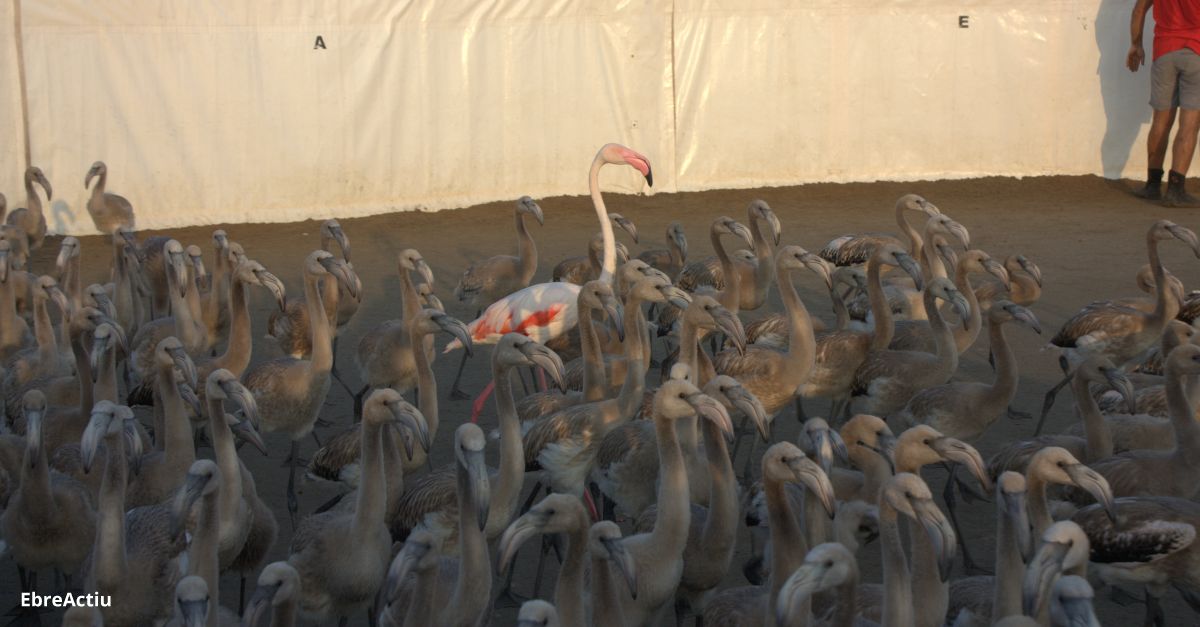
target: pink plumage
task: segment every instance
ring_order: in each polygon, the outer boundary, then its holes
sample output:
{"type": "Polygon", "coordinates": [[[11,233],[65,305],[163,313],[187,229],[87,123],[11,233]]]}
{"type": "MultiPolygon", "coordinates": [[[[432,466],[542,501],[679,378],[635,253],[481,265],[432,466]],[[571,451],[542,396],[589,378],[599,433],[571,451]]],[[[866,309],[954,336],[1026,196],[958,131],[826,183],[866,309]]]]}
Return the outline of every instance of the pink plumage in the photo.
{"type": "MultiPolygon", "coordinates": [[[[474,344],[495,344],[505,333],[514,332],[523,334],[538,342],[543,344],[565,333],[575,326],[578,320],[577,301],[580,286],[563,282],[534,284],[493,303],[475,320],[468,325],[474,344]]],[[[447,345],[444,352],[460,349],[463,345],[456,339],[447,345]]]]}

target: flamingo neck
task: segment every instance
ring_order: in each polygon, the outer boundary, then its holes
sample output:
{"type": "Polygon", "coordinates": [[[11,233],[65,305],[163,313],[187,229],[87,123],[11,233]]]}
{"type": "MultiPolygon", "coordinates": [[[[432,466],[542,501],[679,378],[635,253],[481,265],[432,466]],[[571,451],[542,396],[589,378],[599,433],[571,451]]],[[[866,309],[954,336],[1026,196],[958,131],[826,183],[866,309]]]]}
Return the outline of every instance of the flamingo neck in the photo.
{"type": "Polygon", "coordinates": [[[1031,468],[1027,473],[1027,508],[1034,538],[1041,538],[1043,532],[1054,523],[1049,512],[1049,505],[1047,495],[1047,483],[1040,473],[1031,468]]]}
{"type": "Polygon", "coordinates": [[[202,496],[200,503],[200,512],[195,532],[188,550],[190,574],[201,577],[209,587],[210,592],[208,602],[207,627],[219,627],[219,559],[218,555],[219,537],[219,519],[220,513],[219,490],[202,496]]]}
{"type": "Polygon", "coordinates": [[[195,450],[192,427],[175,382],[175,373],[173,365],[159,366],[155,384],[158,388],[158,398],[163,406],[165,455],[171,460],[173,467],[178,460],[179,468],[188,468],[195,459],[195,450]]]}
{"type": "Polygon", "coordinates": [[[34,298],[34,332],[38,350],[38,360],[39,370],[44,372],[52,368],[54,362],[57,358],[57,344],[52,323],[49,314],[47,303],[47,299],[39,295],[34,298]]]}
{"type": "Polygon", "coordinates": [[[1188,385],[1192,377],[1177,371],[1176,367],[1168,360],[1166,368],[1166,380],[1165,389],[1170,417],[1175,434],[1175,446],[1174,457],[1193,464],[1197,463],[1196,458],[1200,450],[1200,425],[1194,418],[1194,405],[1188,397],[1188,385]]]}
{"type": "Polygon", "coordinates": [[[608,559],[593,555],[591,559],[591,585],[592,611],[593,625],[625,625],[619,594],[619,583],[614,575],[608,559]]]}
{"type": "Polygon", "coordinates": [[[420,297],[411,275],[411,271],[401,267],[399,272],[399,276],[401,285],[402,305],[402,312],[405,319],[414,319],[421,311],[420,297]]]}
{"type": "Polygon", "coordinates": [[[1089,388],[1089,381],[1080,372],[1073,377],[1071,384],[1072,393],[1075,398],[1080,418],[1083,422],[1085,434],[1085,454],[1088,462],[1104,459],[1112,456],[1114,452],[1114,445],[1111,432],[1089,388]]]}
{"type": "Polygon", "coordinates": [[[787,366],[785,370],[788,388],[793,390],[807,380],[815,364],[816,343],[811,318],[792,281],[792,270],[780,270],[779,291],[786,311],[788,312],[790,332],[788,349],[785,359],[787,366]]]}
{"type": "Polygon", "coordinates": [[[917,257],[922,252],[924,245],[922,238],[915,228],[914,229],[904,215],[906,210],[903,204],[898,203],[895,208],[895,216],[897,223],[902,235],[908,245],[908,251],[912,256],[917,257]]]}
{"type": "Polygon", "coordinates": [[[224,353],[219,359],[218,363],[220,367],[230,370],[233,374],[240,376],[248,366],[250,360],[252,348],[251,326],[246,295],[245,285],[241,280],[233,279],[230,288],[229,310],[230,314],[230,331],[228,344],[224,353]]]}
{"type": "Polygon", "coordinates": [[[938,364],[938,378],[940,382],[944,382],[950,378],[957,369],[959,357],[957,345],[955,344],[953,332],[937,308],[936,297],[931,290],[927,288],[923,296],[923,301],[928,317],[928,321],[935,341],[938,364]]]}
{"type": "Polygon", "coordinates": [[[127,474],[123,434],[105,435],[106,461],[101,485],[97,515],[97,539],[94,550],[96,554],[94,565],[95,579],[100,589],[116,588],[127,575],[125,540],[125,501],[127,474]]]}
{"type": "Polygon", "coordinates": [[[85,420],[89,416],[94,404],[94,395],[93,376],[89,356],[83,344],[83,332],[72,333],[70,343],[75,360],[76,375],[79,380],[80,397],[79,408],[80,416],[85,420]]]}
{"type": "Polygon", "coordinates": [[[886,499],[879,499],[879,526],[883,557],[884,600],[883,619],[883,627],[912,627],[915,623],[912,590],[907,558],[904,552],[900,535],[897,510],[889,504],[886,499]]]}
{"type": "MultiPolygon", "coordinates": [[[[769,619],[773,617],[779,592],[787,578],[802,564],[810,547],[800,527],[799,519],[792,510],[784,482],[768,476],[763,479],[764,494],[767,502],[772,553],[771,562],[771,572],[768,578],[769,619]]],[[[806,616],[810,613],[810,603],[806,601],[799,615],[806,616]]],[[[771,619],[769,625],[775,622],[771,619]]]]}
{"type": "Polygon", "coordinates": [[[519,282],[521,287],[525,287],[529,285],[536,271],[538,263],[538,250],[535,242],[528,230],[524,214],[518,209],[515,213],[515,218],[518,241],[518,256],[520,268],[519,282]]]}
{"type": "MultiPolygon", "coordinates": [[[[317,286],[319,278],[307,272],[304,281],[305,300],[310,322],[311,344],[312,348],[310,358],[313,369],[318,372],[328,373],[332,366],[331,329],[326,312],[322,305],[321,297],[317,286]]],[[[336,299],[337,288],[335,284],[332,289],[326,289],[334,294],[336,299]]]]}
{"type": "Polygon", "coordinates": [[[969,275],[971,271],[967,263],[960,263],[955,269],[955,285],[967,300],[969,308],[968,321],[956,324],[954,328],[955,343],[959,353],[964,352],[974,344],[982,327],[982,311],[974,289],[970,282],[969,275]]]}
{"type": "Polygon", "coordinates": [[[233,436],[225,419],[223,403],[220,399],[207,399],[209,426],[213,445],[215,460],[220,470],[222,480],[218,490],[220,505],[219,514],[222,526],[232,525],[242,502],[243,493],[242,489],[240,464],[233,436]]]}
{"type": "MultiPolygon", "coordinates": [[[[595,310],[584,306],[581,301],[578,305],[578,324],[580,332],[580,345],[582,357],[583,371],[582,402],[591,402],[603,400],[607,392],[607,383],[604,363],[601,351],[600,341],[596,329],[596,322],[593,316],[595,310]]],[[[579,292],[582,297],[583,290],[579,292]]]]}
{"type": "Polygon", "coordinates": [[[510,373],[512,368],[494,362],[492,369],[495,386],[495,396],[501,439],[501,445],[498,480],[491,496],[492,500],[489,510],[488,531],[490,536],[499,535],[511,520],[512,515],[517,509],[524,479],[525,465],[520,422],[516,409],[510,373]]]}
{"type": "Polygon", "coordinates": [[[649,545],[654,556],[645,563],[662,564],[671,559],[676,559],[685,546],[690,522],[690,490],[686,468],[676,431],[675,421],[656,415],[654,420],[659,456],[659,484],[657,492],[657,516],[649,545]]]}
{"type": "Polygon", "coordinates": [[[491,581],[487,542],[483,532],[478,527],[478,513],[472,493],[472,488],[468,470],[460,462],[456,470],[457,498],[459,513],[459,533],[458,537],[460,554],[459,571],[454,590],[447,607],[454,608],[459,612],[464,608],[475,608],[479,604],[473,596],[482,592],[484,597],[488,596],[491,581]]]}
{"type": "Polygon", "coordinates": [[[616,271],[615,243],[612,226],[600,191],[598,178],[600,170],[606,163],[598,153],[591,166],[589,173],[589,190],[597,218],[600,224],[603,242],[603,252],[601,273],[599,279],[610,284],[616,271]]]}
{"type": "Polygon", "coordinates": [[[561,625],[573,625],[582,627],[587,624],[584,600],[584,581],[587,546],[587,524],[586,515],[581,512],[584,518],[576,521],[576,525],[567,532],[568,540],[566,555],[559,572],[559,577],[555,587],[555,605],[558,609],[561,625]]]}
{"type": "Polygon", "coordinates": [[[47,456],[43,439],[39,437],[35,447],[26,444],[18,489],[21,495],[21,507],[25,515],[34,520],[56,519],[57,503],[52,493],[47,456]],[[33,462],[31,456],[37,454],[37,461],[33,462]]]}
{"type": "Polygon", "coordinates": [[[116,350],[106,350],[104,356],[104,360],[100,365],[100,369],[97,375],[94,387],[94,396],[95,400],[108,400],[114,402],[118,402],[118,390],[116,376],[116,350]]]}
{"type": "Polygon", "coordinates": [[[1025,566],[1019,550],[1017,550],[1018,538],[1014,524],[1028,524],[1025,520],[1014,521],[1001,507],[997,507],[997,515],[996,570],[993,583],[992,622],[994,623],[1007,616],[1021,614],[1023,610],[1021,581],[1025,570],[1025,566]]]}
{"type": "MultiPolygon", "coordinates": [[[[418,409],[426,420],[431,443],[435,437],[440,424],[440,413],[437,383],[430,362],[428,352],[423,348],[428,335],[420,330],[416,322],[417,317],[407,318],[405,323],[409,325],[409,347],[413,354],[418,390],[418,409]]],[[[423,455],[427,460],[429,452],[421,449],[423,455]]],[[[414,458],[419,454],[414,449],[414,458]]],[[[421,448],[419,442],[415,448],[421,448]]]]}
{"type": "Polygon", "coordinates": [[[870,350],[885,350],[890,344],[894,335],[894,325],[890,305],[884,292],[882,280],[882,260],[873,255],[868,264],[868,296],[871,310],[874,321],[874,328],[870,350]]]}
{"type": "Polygon", "coordinates": [[[361,473],[354,516],[355,537],[368,537],[379,527],[384,525],[385,494],[384,489],[385,476],[382,457],[382,436],[383,426],[374,419],[363,420],[361,446],[361,473]]]}
{"type": "Polygon", "coordinates": [[[719,571],[723,572],[728,569],[736,542],[739,509],[737,497],[737,481],[728,452],[724,433],[710,420],[703,420],[705,453],[708,464],[709,486],[709,511],[702,534],[702,543],[708,555],[722,565],[719,571]]]}
{"type": "Polygon", "coordinates": [[[762,218],[752,217],[750,224],[754,246],[754,253],[758,262],[754,272],[755,280],[755,302],[762,303],[768,295],[772,281],[775,279],[774,248],[772,238],[767,237],[762,226],[762,218]]]}
{"type": "Polygon", "coordinates": [[[714,227],[710,232],[710,241],[719,261],[725,281],[725,285],[718,298],[719,303],[732,313],[737,314],[740,308],[740,276],[733,261],[728,254],[721,239],[719,232],[714,227]]]}
{"type": "Polygon", "coordinates": [[[26,204],[27,212],[32,215],[40,216],[42,213],[42,202],[34,187],[34,180],[31,175],[27,174],[24,178],[24,187],[27,195],[26,204]]]}
{"type": "Polygon", "coordinates": [[[993,382],[987,392],[990,407],[994,409],[990,415],[996,415],[1005,410],[1015,395],[1018,383],[1018,365],[1010,344],[1007,340],[1004,324],[993,322],[989,320],[988,325],[989,342],[995,363],[995,373],[993,382]]]}

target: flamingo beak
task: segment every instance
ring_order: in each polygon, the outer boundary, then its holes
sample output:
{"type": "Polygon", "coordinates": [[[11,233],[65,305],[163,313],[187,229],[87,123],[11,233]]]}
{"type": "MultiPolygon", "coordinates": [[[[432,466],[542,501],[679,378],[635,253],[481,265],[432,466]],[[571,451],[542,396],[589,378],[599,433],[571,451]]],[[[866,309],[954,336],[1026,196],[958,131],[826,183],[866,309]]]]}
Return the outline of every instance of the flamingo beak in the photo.
{"type": "Polygon", "coordinates": [[[912,277],[915,286],[918,291],[924,289],[923,275],[919,265],[908,253],[898,252],[894,255],[897,262],[904,271],[912,277]]]}
{"type": "Polygon", "coordinates": [[[636,226],[632,221],[617,213],[610,214],[610,218],[616,225],[627,233],[628,233],[635,243],[639,243],[638,231],[636,226]]]}
{"type": "Polygon", "coordinates": [[[467,325],[459,320],[443,314],[434,316],[434,321],[441,329],[449,334],[460,342],[468,356],[473,354],[473,342],[467,325]]]}
{"type": "Polygon", "coordinates": [[[251,419],[248,419],[237,422],[230,426],[232,433],[240,440],[248,442],[261,452],[265,457],[268,453],[265,444],[257,430],[253,425],[251,419]]]}
{"type": "Polygon", "coordinates": [[[727,438],[732,438],[734,431],[731,419],[725,407],[708,395],[701,393],[689,395],[687,401],[696,411],[698,415],[713,422],[725,433],[727,438]]]}
{"type": "MultiPolygon", "coordinates": [[[[397,423],[403,426],[416,436],[418,442],[425,451],[430,451],[430,435],[427,421],[416,407],[405,401],[400,401],[393,403],[389,403],[388,407],[397,423]]],[[[413,450],[407,450],[407,455],[411,459],[413,454],[413,450]]]]}
{"type": "Polygon", "coordinates": [[[836,512],[834,489],[828,477],[815,462],[803,456],[797,456],[789,461],[788,465],[797,481],[808,487],[810,491],[819,498],[829,517],[833,518],[836,512]]]}
{"type": "Polygon", "coordinates": [[[1039,287],[1043,287],[1043,282],[1042,273],[1039,267],[1034,263],[1022,255],[1017,257],[1017,261],[1024,270],[1032,276],[1039,287]]]}
{"type": "Polygon", "coordinates": [[[510,564],[520,547],[527,541],[540,533],[541,527],[537,520],[545,514],[535,509],[526,513],[513,522],[504,532],[499,542],[497,572],[502,575],[506,573],[510,564]]]}
{"type": "Polygon", "coordinates": [[[620,153],[625,162],[635,169],[645,177],[648,186],[653,187],[653,177],[650,163],[646,157],[628,148],[620,147],[620,153]]]}
{"type": "Polygon", "coordinates": [[[565,368],[559,356],[552,350],[534,341],[523,343],[519,348],[528,360],[550,375],[560,390],[565,390],[565,368]]]}

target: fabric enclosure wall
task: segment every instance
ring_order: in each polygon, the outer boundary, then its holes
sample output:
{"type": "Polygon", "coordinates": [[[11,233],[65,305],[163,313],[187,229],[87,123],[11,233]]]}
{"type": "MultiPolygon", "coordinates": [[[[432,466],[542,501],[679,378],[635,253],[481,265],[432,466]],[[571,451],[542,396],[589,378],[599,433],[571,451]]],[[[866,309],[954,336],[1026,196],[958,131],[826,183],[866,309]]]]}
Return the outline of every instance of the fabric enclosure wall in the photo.
{"type": "MultiPolygon", "coordinates": [[[[32,163],[42,167],[57,191],[48,220],[55,233],[92,233],[82,181],[92,161],[102,158],[110,167],[109,188],[134,202],[139,228],[353,216],[397,210],[435,210],[519,197],[586,193],[586,168],[596,149],[606,141],[621,141],[647,154],[656,168],[653,191],[632,171],[605,172],[604,188],[620,192],[648,192],[837,181],[1036,174],[1137,174],[1143,169],[1148,70],[1133,74],[1122,68],[1131,0],[963,3],[752,0],[551,0],[360,2],[274,0],[186,2],[167,0],[16,0],[0,4],[0,26],[15,39],[0,47],[0,78],[17,86],[16,35],[22,37],[32,163]],[[17,1],[23,14],[19,30],[11,18],[17,1]]],[[[0,132],[13,139],[0,146],[0,188],[17,207],[24,164],[19,93],[12,87],[0,100],[0,132]]]]}

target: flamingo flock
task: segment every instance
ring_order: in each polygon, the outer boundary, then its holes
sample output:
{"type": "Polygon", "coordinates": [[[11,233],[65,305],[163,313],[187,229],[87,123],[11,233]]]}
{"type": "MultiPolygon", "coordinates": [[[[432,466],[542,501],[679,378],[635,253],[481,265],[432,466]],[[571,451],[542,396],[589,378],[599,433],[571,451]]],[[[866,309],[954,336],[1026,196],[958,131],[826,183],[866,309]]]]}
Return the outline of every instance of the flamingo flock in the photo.
{"type": "Polygon", "coordinates": [[[0,568],[14,568],[22,601],[11,613],[18,624],[115,625],[565,625],[850,626],[1097,625],[1110,599],[1142,605],[1145,625],[1191,624],[1199,611],[1200,435],[1194,388],[1200,369],[1193,296],[1164,264],[1181,252],[1200,259],[1200,238],[1186,226],[1158,219],[1145,232],[1147,266],[1134,278],[1148,296],[1085,303],[1038,352],[1024,349],[1044,330],[1037,313],[1044,274],[1022,251],[987,251],[949,211],[914,193],[878,209],[893,212],[899,235],[866,231],[803,244],[764,200],[750,199],[745,213],[704,216],[713,256],[695,258],[680,221],[666,227],[664,248],[642,249],[634,220],[608,211],[600,186],[604,166],[626,166],[654,185],[648,156],[610,142],[590,162],[588,188],[598,230],[578,237],[577,258],[539,257],[540,227],[555,219],[555,203],[522,196],[512,208],[517,249],[474,259],[458,279],[451,302],[475,318],[454,318],[430,261],[396,233],[398,290],[363,282],[351,259],[350,231],[333,219],[321,223],[316,248],[292,259],[303,285],[293,295],[230,228],[215,231],[204,249],[168,234],[139,239],[131,201],[109,191],[109,169],[98,161],[86,172],[87,208],[102,238],[48,236],[45,215],[53,188],[39,167],[25,171],[25,202],[5,216],[0,248],[0,568]],[[1001,421],[1034,426],[1016,405],[1024,365],[1057,359],[1062,373],[1029,437],[991,439],[1001,421]],[[1046,415],[1066,387],[1078,422],[1044,434],[1046,415]],[[985,552],[966,536],[963,517],[987,512],[993,542],[985,552]],[[85,241],[112,256],[103,273],[80,262],[85,241]],[[52,613],[26,599],[105,599],[52,613]],[[300,494],[316,485],[335,495],[313,511],[302,511],[300,494]],[[461,349],[455,378],[438,379],[435,360],[461,349]],[[986,355],[993,372],[980,380],[961,365],[975,354],[986,355]],[[471,391],[461,377],[487,359],[487,385],[471,391]],[[366,307],[386,306],[389,318],[360,330],[366,307]],[[266,455],[277,470],[251,472],[247,459],[266,455]],[[352,368],[336,348],[344,335],[352,348],[352,368]],[[798,438],[783,438],[794,409],[798,438]],[[1191,608],[1171,605],[1175,590],[1191,608]],[[615,224],[633,243],[616,242],[615,224]]]}

